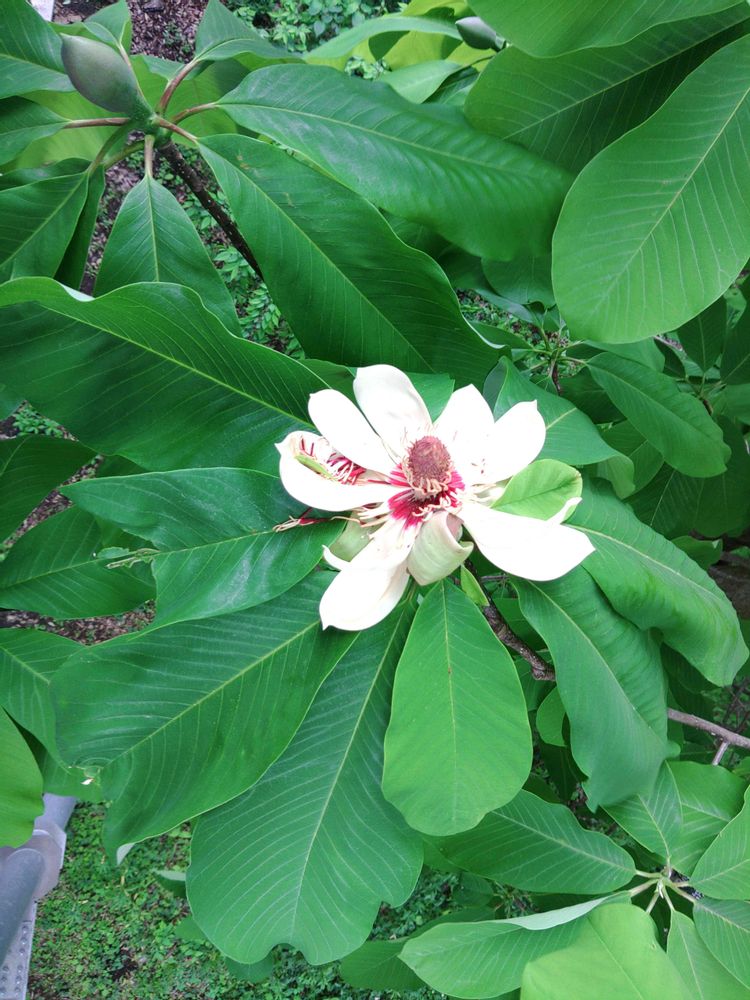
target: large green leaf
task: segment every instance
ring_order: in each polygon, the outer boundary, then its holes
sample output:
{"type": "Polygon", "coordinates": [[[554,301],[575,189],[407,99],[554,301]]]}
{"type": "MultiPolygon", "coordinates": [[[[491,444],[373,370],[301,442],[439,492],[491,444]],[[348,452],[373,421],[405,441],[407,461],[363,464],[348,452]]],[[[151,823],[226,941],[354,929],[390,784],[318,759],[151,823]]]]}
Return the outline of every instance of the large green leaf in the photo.
{"type": "Polygon", "coordinates": [[[699,566],[675,546],[639,522],[627,506],[619,501],[603,486],[590,482],[584,486],[584,499],[569,521],[588,534],[596,550],[586,559],[585,568],[595,579],[617,611],[643,629],[659,628],[666,642],[680,652],[710,680],[719,685],[729,684],[748,656],[735,612],[725,595],[699,566]]]}
{"type": "Polygon", "coordinates": [[[713,956],[698,934],[692,920],[681,912],[673,910],[670,916],[670,926],[667,947],[668,957],[673,961],[686,985],[691,1000],[750,1000],[750,989],[741,985],[713,956]]]}
{"type": "Polygon", "coordinates": [[[240,328],[230,293],[211,260],[195,228],[174,196],[156,180],[147,175],[128,193],[120,209],[109,237],[97,276],[96,293],[101,295],[115,288],[142,281],[185,283],[199,294],[205,306],[217,315],[232,333],[240,334],[240,328]]]}
{"type": "Polygon", "coordinates": [[[392,715],[386,736],[383,790],[386,798],[401,810],[411,827],[429,834],[444,835],[474,827],[487,812],[513,799],[526,780],[531,766],[531,736],[524,697],[513,661],[473,602],[449,581],[436,584],[420,606],[400,660],[394,686],[392,715]]]}
{"type": "Polygon", "coordinates": [[[24,843],[32,834],[34,819],[43,812],[42,789],[42,778],[32,753],[23,737],[7,714],[0,707],[0,758],[4,762],[0,774],[0,846],[17,847],[24,843]]]}
{"type": "Polygon", "coordinates": [[[553,657],[561,698],[571,724],[571,748],[576,762],[589,777],[585,788],[592,804],[617,802],[639,792],[645,792],[653,785],[658,771],[668,752],[666,690],[657,643],[649,633],[638,629],[612,609],[591,577],[580,567],[558,580],[542,584],[524,580],[515,581],[524,615],[544,639],[553,657]]]}
{"type": "Polygon", "coordinates": [[[617,823],[621,826],[639,843],[670,864],[672,851],[678,840],[683,820],[681,803],[676,783],[672,772],[668,766],[662,766],[653,787],[647,791],[632,796],[618,803],[607,806],[607,811],[617,823]]]}
{"type": "Polygon", "coordinates": [[[352,640],[351,634],[321,631],[318,604],[329,574],[317,574],[272,603],[218,618],[152,628],[82,650],[65,665],[52,682],[59,719],[58,741],[63,758],[80,766],[100,767],[105,797],[113,800],[106,823],[107,842],[115,846],[160,834],[188,818],[226,802],[251,786],[289,743],[321,683],[352,640]]]}
{"type": "Polygon", "coordinates": [[[76,642],[59,635],[35,629],[5,628],[0,631],[0,705],[21,725],[38,739],[48,751],[55,751],[54,716],[50,695],[50,683],[52,677],[66,659],[80,648],[76,642]]]}
{"type": "Polygon", "coordinates": [[[524,1000],[600,1000],[607,998],[619,1000],[691,1000],[677,970],[657,942],[654,923],[646,913],[634,906],[610,905],[595,909],[586,919],[576,940],[566,950],[539,958],[528,965],[523,975],[522,992],[524,1000]]]}
{"type": "Polygon", "coordinates": [[[597,45],[612,46],[631,40],[655,25],[697,17],[736,6],[733,0],[655,0],[645,5],[638,0],[622,0],[614,7],[606,0],[584,0],[573,5],[565,0],[474,0],[472,7],[475,13],[491,24],[505,38],[522,50],[540,56],[549,56],[597,45]]]}
{"type": "Polygon", "coordinates": [[[677,761],[669,765],[675,779],[681,803],[683,821],[671,853],[671,865],[680,872],[689,875],[704,852],[718,835],[741,809],[746,786],[742,779],[723,768],[689,761],[677,761]]]}
{"type": "Polygon", "coordinates": [[[0,291],[0,306],[16,302],[35,303],[3,315],[0,337],[6,368],[2,375],[44,413],[59,420],[85,443],[105,453],[120,453],[147,469],[223,465],[275,469],[278,457],[273,445],[306,420],[308,395],[327,385],[298,362],[268,348],[233,337],[193,291],[174,285],[144,283],[116,290],[89,302],[47,279],[27,279],[6,284],[0,291]]]}
{"type": "Polygon", "coordinates": [[[54,31],[30,5],[26,0],[3,0],[3,22],[0,37],[0,98],[9,97],[42,89],[69,90],[73,87],[63,68],[60,53],[61,43],[54,31]]]}
{"type": "Polygon", "coordinates": [[[251,790],[202,818],[195,829],[188,880],[188,894],[193,914],[209,938],[233,958],[245,962],[257,962],[276,944],[287,943],[303,951],[308,961],[317,964],[341,957],[360,945],[368,935],[382,899],[400,905],[412,891],[422,865],[421,838],[409,829],[397,810],[386,802],[381,792],[382,744],[388,718],[392,677],[413,613],[412,601],[392,614],[385,622],[360,635],[321,688],[305,720],[289,747],[251,790]],[[228,849],[234,857],[230,867],[225,864],[228,849]]]}
{"type": "Polygon", "coordinates": [[[689,76],[651,118],[603,150],[579,175],[565,202],[553,243],[553,277],[558,304],[575,338],[617,342],[636,341],[680,326],[716,300],[736,277],[750,253],[750,205],[743,195],[750,181],[746,151],[750,136],[750,37],[742,37],[713,55],[689,76]]]}
{"type": "Polygon", "coordinates": [[[718,299],[699,314],[683,325],[677,332],[676,336],[688,355],[699,367],[703,372],[707,372],[716,361],[722,351],[727,327],[727,310],[726,301],[723,297],[718,299]]]}
{"type": "Polygon", "coordinates": [[[516,918],[468,923],[446,923],[429,930],[406,943],[401,954],[402,960],[433,988],[462,998],[494,998],[520,985],[524,968],[527,963],[543,955],[556,952],[575,940],[581,929],[580,919],[604,901],[598,899],[560,909],[516,918]]]}
{"type": "Polygon", "coordinates": [[[468,95],[465,105],[466,116],[477,128],[516,143],[571,170],[579,170],[603,148],[650,116],[686,75],[734,33],[729,27],[747,18],[748,10],[739,4],[724,13],[652,28],[624,45],[585,49],[555,58],[534,58],[515,46],[508,47],[491,60],[468,95]]]}
{"type": "Polygon", "coordinates": [[[686,474],[695,477],[706,477],[720,475],[725,469],[730,450],[724,443],[721,430],[696,396],[681,391],[670,377],[631,360],[608,353],[600,353],[589,361],[589,369],[593,377],[628,420],[660,453],[668,464],[686,474]]]}
{"type": "Polygon", "coordinates": [[[249,75],[236,89],[218,102],[240,125],[266,134],[301,152],[381,208],[430,227],[471,252],[494,259],[509,259],[523,249],[541,252],[548,250],[550,232],[570,180],[567,173],[522,149],[475,130],[453,115],[435,107],[413,105],[386,86],[348,77],[328,67],[272,66],[249,75]]]}
{"type": "Polygon", "coordinates": [[[241,63],[249,68],[273,62],[284,61],[293,61],[300,58],[293,53],[270,42],[254,29],[244,20],[228,11],[219,0],[209,0],[197,31],[195,41],[195,62],[210,61],[240,58],[241,63]]]}
{"type": "Polygon", "coordinates": [[[750,799],[747,792],[743,808],[721,831],[699,859],[691,876],[691,882],[700,892],[717,899],[747,899],[750,895],[750,799]]]}
{"type": "Polygon", "coordinates": [[[273,529],[302,508],[292,500],[274,476],[242,469],[218,468],[189,470],[86,480],[63,490],[80,507],[152,542],[158,551],[149,557],[157,588],[157,620],[158,624],[215,616],[257,605],[280,595],[309,573],[321,558],[323,544],[331,545],[345,524],[340,519],[278,532],[273,529]]]}
{"type": "Polygon", "coordinates": [[[529,891],[592,894],[606,892],[624,885],[634,877],[635,871],[631,857],[602,833],[583,829],[567,807],[548,802],[523,789],[510,803],[489,813],[475,828],[438,841],[439,850],[449,861],[463,869],[496,881],[529,891]]]}
{"type": "Polygon", "coordinates": [[[272,295],[309,356],[351,365],[389,363],[408,371],[447,372],[462,382],[482,383],[497,354],[481,339],[462,315],[455,293],[441,269],[431,258],[399,240],[378,211],[365,200],[337,182],[312,170],[273,146],[242,136],[219,136],[206,139],[201,148],[222,187],[240,229],[257,256],[272,295]]]}
{"type": "Polygon", "coordinates": [[[46,519],[20,537],[13,545],[4,561],[0,563],[0,605],[9,608],[18,608],[60,618],[72,618],[117,614],[134,609],[153,596],[153,587],[146,572],[135,573],[127,568],[109,568],[107,559],[96,555],[102,543],[101,528],[92,516],[81,510],[69,509],[46,519]]]}
{"type": "MultiPolygon", "coordinates": [[[[750,902],[734,900],[716,900],[705,898],[695,902],[694,913],[695,926],[701,939],[715,957],[746,989],[750,990],[750,902]]],[[[731,1000],[739,999],[739,994],[734,994],[731,1000]]]]}
{"type": "Polygon", "coordinates": [[[64,126],[66,119],[44,106],[22,98],[10,98],[0,103],[0,163],[6,163],[11,160],[35,139],[53,134],[64,126]]]}
{"type": "Polygon", "coordinates": [[[91,450],[77,443],[63,439],[32,435],[0,441],[0,494],[4,497],[0,510],[0,540],[8,537],[40,501],[94,456],[91,450]]]}

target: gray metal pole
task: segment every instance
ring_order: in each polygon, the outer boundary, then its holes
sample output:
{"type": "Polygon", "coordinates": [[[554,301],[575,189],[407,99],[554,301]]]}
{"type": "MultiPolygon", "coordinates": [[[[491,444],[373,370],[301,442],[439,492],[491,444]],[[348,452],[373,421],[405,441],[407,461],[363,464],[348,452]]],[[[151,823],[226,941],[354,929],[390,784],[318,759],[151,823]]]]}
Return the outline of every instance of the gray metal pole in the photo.
{"type": "Polygon", "coordinates": [[[0,965],[2,965],[17,934],[25,913],[34,899],[45,865],[43,856],[34,848],[24,848],[14,852],[8,857],[0,870],[0,965]]]}

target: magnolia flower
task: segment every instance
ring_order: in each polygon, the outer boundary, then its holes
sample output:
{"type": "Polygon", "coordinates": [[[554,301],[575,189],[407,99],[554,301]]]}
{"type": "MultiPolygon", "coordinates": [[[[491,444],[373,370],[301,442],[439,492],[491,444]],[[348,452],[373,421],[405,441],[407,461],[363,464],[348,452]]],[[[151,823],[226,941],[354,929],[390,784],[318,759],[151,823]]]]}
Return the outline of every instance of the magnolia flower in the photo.
{"type": "Polygon", "coordinates": [[[536,459],[543,445],[547,429],[534,401],[518,403],[495,422],[489,406],[473,385],[455,391],[435,423],[407,375],[386,364],[359,369],[353,385],[359,409],[342,393],[329,389],[311,395],[309,402],[310,417],[323,436],[305,431],[291,432],[279,446],[281,480],[288,493],[311,508],[351,513],[351,518],[361,529],[363,546],[348,563],[324,548],[326,560],[340,571],[321,598],[321,623],[348,630],[364,629],[383,619],[398,603],[411,577],[423,586],[454,572],[473,550],[472,542],[461,538],[465,528],[484,556],[504,572],[537,581],[559,578],[580,563],[594,549],[585,533],[560,523],[578,499],[569,502],[551,519],[543,520],[492,509],[509,479],[536,459]]]}

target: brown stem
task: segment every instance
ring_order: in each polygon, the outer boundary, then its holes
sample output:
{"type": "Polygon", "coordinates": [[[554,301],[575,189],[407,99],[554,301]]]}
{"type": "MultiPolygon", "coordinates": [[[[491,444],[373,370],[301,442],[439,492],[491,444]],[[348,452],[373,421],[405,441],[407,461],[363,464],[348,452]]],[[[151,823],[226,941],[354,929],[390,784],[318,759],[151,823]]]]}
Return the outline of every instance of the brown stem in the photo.
{"type": "Polygon", "coordinates": [[[242,236],[235,224],[219,203],[215,200],[207,190],[205,181],[200,175],[184,158],[177,147],[171,142],[160,149],[172,168],[195,195],[201,204],[214,219],[224,232],[231,243],[242,255],[262,280],[262,273],[259,265],[250,248],[242,236]]]}
{"type": "Polygon", "coordinates": [[[102,118],[97,118],[74,120],[67,122],[62,129],[67,129],[102,126],[117,126],[127,124],[130,119],[123,117],[106,117],[102,118]]]}
{"type": "Polygon", "coordinates": [[[482,610],[493,631],[503,644],[517,653],[530,664],[532,676],[538,681],[554,680],[555,674],[550,664],[541,657],[517,635],[511,629],[491,600],[482,610]]]}
{"type": "Polygon", "coordinates": [[[187,108],[172,117],[172,122],[176,124],[186,118],[204,111],[215,109],[218,105],[215,103],[207,103],[205,104],[199,105],[187,108]]]}
{"type": "Polygon", "coordinates": [[[180,84],[195,67],[198,63],[191,61],[182,67],[167,85],[158,102],[157,110],[161,111],[165,111],[175,91],[180,84]]]}
{"type": "Polygon", "coordinates": [[[670,719],[706,732],[728,744],[750,750],[750,739],[708,720],[703,719],[694,715],[669,708],[667,714],[670,719]]]}

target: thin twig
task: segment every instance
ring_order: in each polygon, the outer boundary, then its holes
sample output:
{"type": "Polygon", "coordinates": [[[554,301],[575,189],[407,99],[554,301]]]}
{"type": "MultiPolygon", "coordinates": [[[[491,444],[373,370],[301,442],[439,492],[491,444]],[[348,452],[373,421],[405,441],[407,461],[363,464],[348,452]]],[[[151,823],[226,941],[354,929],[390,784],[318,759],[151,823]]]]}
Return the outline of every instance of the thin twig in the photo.
{"type": "Polygon", "coordinates": [[[717,749],[711,762],[712,765],[719,765],[730,744],[727,740],[722,740],[717,749]]]}
{"type": "Polygon", "coordinates": [[[210,194],[202,177],[184,158],[177,147],[171,142],[159,149],[170,165],[195,195],[201,204],[214,219],[224,232],[231,243],[242,255],[262,280],[262,273],[256,258],[235,224],[223,208],[210,194]]]}
{"type": "Polygon", "coordinates": [[[192,61],[183,66],[169,82],[166,87],[160,98],[157,106],[157,110],[162,112],[166,110],[172,96],[179,85],[196,66],[198,62],[192,61]]]}
{"type": "Polygon", "coordinates": [[[667,714],[670,719],[706,732],[718,738],[729,745],[735,746],[750,750],[750,739],[708,720],[703,719],[694,715],[669,708],[667,714]]]}
{"type": "Polygon", "coordinates": [[[69,129],[104,126],[120,126],[128,123],[129,119],[125,117],[106,117],[102,118],[97,118],[73,120],[67,122],[63,127],[64,130],[69,129]]]}
{"type": "Polygon", "coordinates": [[[176,124],[186,118],[204,111],[214,109],[218,107],[217,102],[212,102],[187,108],[172,117],[171,121],[176,124]]]}

